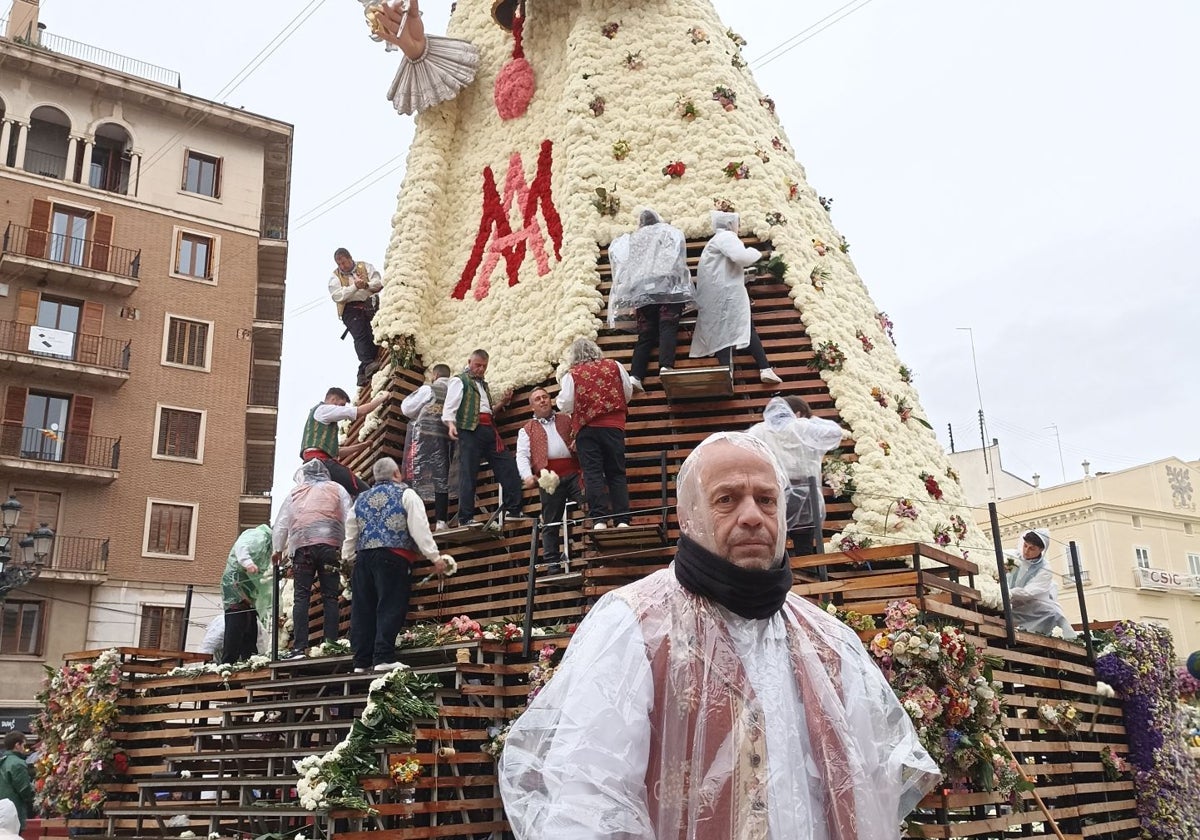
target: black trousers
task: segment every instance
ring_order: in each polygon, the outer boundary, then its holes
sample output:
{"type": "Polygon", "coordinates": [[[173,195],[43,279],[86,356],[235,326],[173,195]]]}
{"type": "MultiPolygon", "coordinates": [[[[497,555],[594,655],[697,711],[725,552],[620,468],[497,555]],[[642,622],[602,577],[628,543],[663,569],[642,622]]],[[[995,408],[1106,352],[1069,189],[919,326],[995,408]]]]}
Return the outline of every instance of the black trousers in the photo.
{"type": "Polygon", "coordinates": [[[354,498],[369,486],[348,468],[335,459],[325,457],[322,461],[326,467],[331,479],[345,489],[354,498]]]}
{"type": "Polygon", "coordinates": [[[360,377],[364,375],[366,366],[375,361],[377,353],[371,327],[371,312],[365,304],[359,303],[351,303],[344,306],[342,317],[343,323],[353,339],[356,355],[359,361],[358,373],[360,377]]]}
{"type": "Polygon", "coordinates": [[[599,523],[611,516],[618,523],[631,521],[625,462],[625,430],[613,428],[586,426],[579,430],[576,439],[577,456],[583,470],[585,490],[589,509],[589,516],[599,523]]]}
{"type": "MultiPolygon", "coordinates": [[[[761,341],[752,323],[751,328],[749,350],[755,361],[759,370],[768,369],[770,365],[761,341]]],[[[715,354],[719,364],[727,365],[731,364],[732,347],[726,347],[715,354]]]]}
{"type": "Polygon", "coordinates": [[[352,575],[351,627],[350,639],[355,667],[365,668],[396,661],[396,639],[404,623],[411,593],[411,566],[407,560],[386,548],[359,550],[352,575]]]}
{"type": "Polygon", "coordinates": [[[246,601],[232,607],[225,607],[225,635],[221,663],[232,663],[244,660],[258,653],[257,647],[258,631],[257,613],[253,605],[246,601]]]}
{"type": "Polygon", "coordinates": [[[323,637],[325,641],[337,641],[339,633],[340,551],[333,546],[320,544],[301,547],[296,550],[293,561],[294,603],[292,612],[293,624],[293,635],[292,650],[305,651],[310,644],[309,615],[314,578],[319,580],[323,611],[323,637]]]}
{"type": "Polygon", "coordinates": [[[683,310],[683,304],[653,304],[638,308],[636,315],[638,337],[634,347],[631,364],[631,376],[640,380],[645,377],[653,348],[657,344],[659,351],[659,368],[673,368],[675,363],[678,330],[680,317],[683,310]]]}
{"type": "MultiPolygon", "coordinates": [[[[580,485],[578,474],[562,477],[553,495],[539,489],[543,523],[557,523],[562,521],[568,500],[580,506],[584,500],[580,485]]],[[[561,525],[548,525],[542,528],[543,563],[557,563],[561,561],[561,525]]]]}
{"type": "Polygon", "coordinates": [[[484,461],[488,462],[496,479],[502,488],[505,513],[518,514],[522,509],[522,484],[513,453],[508,449],[497,450],[498,437],[494,426],[480,424],[475,430],[458,429],[459,463],[459,523],[466,526],[475,516],[475,498],[478,472],[484,461]]]}

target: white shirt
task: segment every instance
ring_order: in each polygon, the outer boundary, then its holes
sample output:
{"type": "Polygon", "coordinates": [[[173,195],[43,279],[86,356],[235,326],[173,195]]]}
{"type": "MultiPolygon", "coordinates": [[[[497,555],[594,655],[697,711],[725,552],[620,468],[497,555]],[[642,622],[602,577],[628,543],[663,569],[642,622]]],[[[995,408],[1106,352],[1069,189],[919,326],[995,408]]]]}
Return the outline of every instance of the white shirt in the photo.
{"type": "MultiPolygon", "coordinates": [[[[534,418],[541,424],[547,435],[548,458],[555,459],[563,459],[571,457],[570,450],[558,432],[553,413],[547,418],[534,418]]],[[[518,432],[516,455],[518,470],[522,480],[533,477],[531,458],[531,444],[529,435],[524,425],[518,432]]]]}
{"type": "MultiPolygon", "coordinates": [[[[405,397],[401,404],[401,412],[410,419],[416,419],[422,409],[433,400],[433,392],[430,384],[424,384],[415,391],[405,397]]],[[[436,382],[443,381],[445,377],[434,381],[436,382]]]]}
{"type": "MultiPolygon", "coordinates": [[[[413,488],[407,488],[402,495],[402,503],[406,511],[408,532],[421,554],[431,561],[437,560],[440,554],[432,535],[424,503],[413,488]]],[[[361,529],[357,518],[352,512],[346,523],[346,537],[342,549],[343,558],[351,559],[355,558],[357,539],[361,529]]]]}
{"type": "Polygon", "coordinates": [[[355,420],[358,415],[356,406],[349,404],[342,406],[324,403],[316,407],[313,416],[316,421],[320,423],[330,425],[345,420],[355,420]]]}
{"type": "MultiPolygon", "coordinates": [[[[446,400],[442,414],[442,420],[446,423],[456,422],[457,411],[461,404],[463,395],[463,383],[459,377],[452,377],[448,384],[446,400]]],[[[487,393],[480,381],[472,380],[480,396],[480,414],[491,414],[492,410],[487,393]]]]}
{"type": "Polygon", "coordinates": [[[360,289],[353,285],[358,276],[353,271],[348,275],[341,274],[340,270],[335,270],[328,284],[328,290],[333,301],[337,303],[363,302],[382,289],[383,282],[379,271],[372,264],[364,263],[368,276],[368,289],[360,289]],[[349,280],[349,285],[342,286],[340,278],[345,277],[349,280]]]}
{"type": "MultiPolygon", "coordinates": [[[[564,376],[556,402],[558,409],[565,412],[572,412],[574,408],[575,388],[572,374],[568,371],[564,376]]],[[[631,380],[623,365],[618,363],[626,403],[633,397],[633,388],[631,380]]]]}

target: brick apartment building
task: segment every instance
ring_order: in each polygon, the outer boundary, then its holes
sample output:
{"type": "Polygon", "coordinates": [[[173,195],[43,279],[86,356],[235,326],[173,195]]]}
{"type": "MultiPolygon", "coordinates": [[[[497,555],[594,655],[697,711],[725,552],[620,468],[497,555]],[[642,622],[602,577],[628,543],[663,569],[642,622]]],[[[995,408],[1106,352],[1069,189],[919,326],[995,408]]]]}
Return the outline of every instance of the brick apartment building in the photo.
{"type": "Polygon", "coordinates": [[[57,533],[53,551],[37,580],[8,594],[0,627],[0,712],[29,706],[44,671],[67,651],[110,645],[176,646],[182,636],[186,585],[195,585],[186,645],[195,650],[208,619],[220,609],[218,580],[231,544],[240,530],[269,520],[279,384],[293,126],[186,94],[174,73],[39,30],[36,1],[15,0],[0,47],[0,501],[14,496],[22,505],[17,537],[45,523],[57,533]]]}

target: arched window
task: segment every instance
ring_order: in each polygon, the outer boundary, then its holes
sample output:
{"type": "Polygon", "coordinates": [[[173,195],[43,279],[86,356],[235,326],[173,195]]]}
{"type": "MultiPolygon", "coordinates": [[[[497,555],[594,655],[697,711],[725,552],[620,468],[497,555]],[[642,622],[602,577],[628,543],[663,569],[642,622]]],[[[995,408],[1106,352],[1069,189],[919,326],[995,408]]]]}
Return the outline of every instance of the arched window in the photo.
{"type": "Polygon", "coordinates": [[[106,123],[99,126],[96,130],[89,171],[86,175],[86,183],[94,188],[128,195],[130,177],[132,140],[127,130],[121,125],[114,123],[106,123]]]}
{"type": "Polygon", "coordinates": [[[67,174],[66,169],[70,136],[70,120],[64,112],[52,106],[40,106],[32,111],[26,146],[23,167],[26,171],[63,180],[67,174]]]}

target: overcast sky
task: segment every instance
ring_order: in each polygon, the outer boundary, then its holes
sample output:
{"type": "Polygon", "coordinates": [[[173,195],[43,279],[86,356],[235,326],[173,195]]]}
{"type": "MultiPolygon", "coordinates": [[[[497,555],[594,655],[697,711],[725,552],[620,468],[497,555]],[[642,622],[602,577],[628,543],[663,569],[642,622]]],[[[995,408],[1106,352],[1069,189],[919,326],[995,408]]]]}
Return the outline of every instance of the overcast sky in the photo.
{"type": "MultiPolygon", "coordinates": [[[[851,255],[879,308],[892,315],[900,357],[915,370],[921,402],[944,444],[950,423],[959,449],[979,446],[978,399],[967,326],[973,333],[989,436],[1000,437],[1005,468],[1025,478],[1040,472],[1044,486],[1063,479],[1053,424],[1058,426],[1067,480],[1079,478],[1085,457],[1094,471],[1117,470],[1173,455],[1196,460],[1200,408],[1196,247],[1200,239],[1200,113],[1195,106],[1200,68],[1200,4],[1193,0],[964,2],[960,0],[865,0],[844,9],[845,17],[769,63],[760,58],[844,5],[844,1],[715,0],[724,21],[750,41],[745,51],[761,87],[772,97],[810,182],[820,194],[834,197],[833,222],[852,244],[851,255]]],[[[43,0],[42,19],[53,33],[180,71],[184,90],[295,124],[295,145],[276,499],[290,486],[304,414],[332,383],[352,391],[355,357],[324,291],[336,246],[381,267],[413,123],[394,113],[384,95],[398,60],[367,39],[358,0],[212,1],[199,6],[147,1],[43,0]],[[294,19],[299,26],[235,91],[218,95],[294,19]]],[[[425,0],[425,23],[430,32],[444,32],[450,4],[425,0]]]]}

